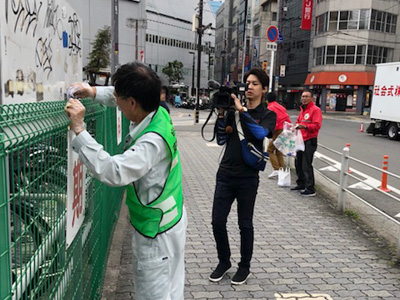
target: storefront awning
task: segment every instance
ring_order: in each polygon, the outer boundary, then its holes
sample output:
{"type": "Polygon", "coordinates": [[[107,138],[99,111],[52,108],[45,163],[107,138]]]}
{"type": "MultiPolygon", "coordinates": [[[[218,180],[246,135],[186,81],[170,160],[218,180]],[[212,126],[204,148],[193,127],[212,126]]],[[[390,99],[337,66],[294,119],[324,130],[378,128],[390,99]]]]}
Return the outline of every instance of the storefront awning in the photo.
{"type": "Polygon", "coordinates": [[[316,73],[312,73],[308,74],[304,85],[363,85],[370,86],[374,84],[375,73],[367,72],[320,72],[316,73]]]}

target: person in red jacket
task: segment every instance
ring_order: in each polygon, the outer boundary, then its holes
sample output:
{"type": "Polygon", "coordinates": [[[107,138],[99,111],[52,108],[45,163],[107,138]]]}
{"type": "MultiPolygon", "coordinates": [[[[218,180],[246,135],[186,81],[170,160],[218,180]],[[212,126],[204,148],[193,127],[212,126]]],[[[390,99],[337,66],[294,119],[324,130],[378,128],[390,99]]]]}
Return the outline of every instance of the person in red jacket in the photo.
{"type": "Polygon", "coordinates": [[[295,163],[298,180],[296,181],[297,185],[291,189],[301,191],[302,196],[315,196],[315,192],[314,171],[312,166],[314,154],[317,149],[317,138],[322,122],[322,114],[320,108],[315,105],[313,101],[314,100],[313,93],[307,90],[302,93],[301,100],[300,113],[297,119],[295,128],[301,131],[305,146],[305,150],[297,152],[295,163]]]}
{"type": "Polygon", "coordinates": [[[285,167],[284,158],[283,154],[275,147],[273,143],[279,135],[283,130],[283,126],[284,122],[292,123],[291,122],[290,118],[285,108],[281,105],[276,102],[277,98],[276,94],[273,92],[267,94],[266,98],[268,106],[268,109],[274,111],[277,117],[275,128],[272,139],[271,139],[267,150],[269,154],[271,164],[274,170],[267,178],[272,178],[278,176],[278,170],[285,167]]]}

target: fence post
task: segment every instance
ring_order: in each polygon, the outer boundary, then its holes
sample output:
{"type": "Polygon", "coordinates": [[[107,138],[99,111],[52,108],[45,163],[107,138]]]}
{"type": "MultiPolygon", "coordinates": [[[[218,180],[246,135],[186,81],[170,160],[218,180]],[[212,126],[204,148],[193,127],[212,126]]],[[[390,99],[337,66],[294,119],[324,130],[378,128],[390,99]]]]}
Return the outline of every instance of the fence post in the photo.
{"type": "Polygon", "coordinates": [[[0,238],[0,266],[1,264],[0,273],[0,299],[5,299],[11,296],[11,262],[10,253],[9,220],[9,209],[7,193],[8,190],[7,181],[8,172],[7,167],[7,159],[4,145],[5,135],[2,133],[0,133],[0,238]]]}
{"type": "Polygon", "coordinates": [[[347,186],[347,173],[349,169],[349,157],[348,159],[349,153],[349,149],[347,146],[343,148],[343,150],[340,175],[340,183],[339,188],[338,203],[337,207],[338,211],[343,212],[344,210],[344,200],[345,195],[344,194],[344,190],[347,186]]]}

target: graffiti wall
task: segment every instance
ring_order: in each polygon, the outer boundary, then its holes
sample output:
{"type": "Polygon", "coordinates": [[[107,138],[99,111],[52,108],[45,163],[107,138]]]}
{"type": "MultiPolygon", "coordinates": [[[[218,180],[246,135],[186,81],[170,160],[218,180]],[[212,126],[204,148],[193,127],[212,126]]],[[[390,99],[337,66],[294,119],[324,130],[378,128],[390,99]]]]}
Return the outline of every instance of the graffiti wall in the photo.
{"type": "Polygon", "coordinates": [[[65,0],[0,0],[0,85],[0,104],[6,104],[60,100],[64,99],[67,85],[72,82],[82,80],[82,30],[81,26],[82,20],[65,0]]]}

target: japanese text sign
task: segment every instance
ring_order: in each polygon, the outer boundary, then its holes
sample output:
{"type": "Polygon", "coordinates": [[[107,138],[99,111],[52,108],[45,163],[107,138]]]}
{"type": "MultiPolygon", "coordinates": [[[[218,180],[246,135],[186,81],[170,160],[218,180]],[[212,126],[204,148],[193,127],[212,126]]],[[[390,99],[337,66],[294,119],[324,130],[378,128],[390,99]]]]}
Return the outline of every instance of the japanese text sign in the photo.
{"type": "Polygon", "coordinates": [[[304,30],[311,30],[312,18],[313,0],[303,0],[302,18],[301,23],[301,29],[304,30]]]}
{"type": "Polygon", "coordinates": [[[68,133],[68,168],[67,191],[67,216],[66,243],[68,248],[71,245],[75,237],[83,223],[85,214],[86,190],[86,168],[79,159],[78,154],[73,151],[70,143],[75,135],[71,129],[68,133]]]}

